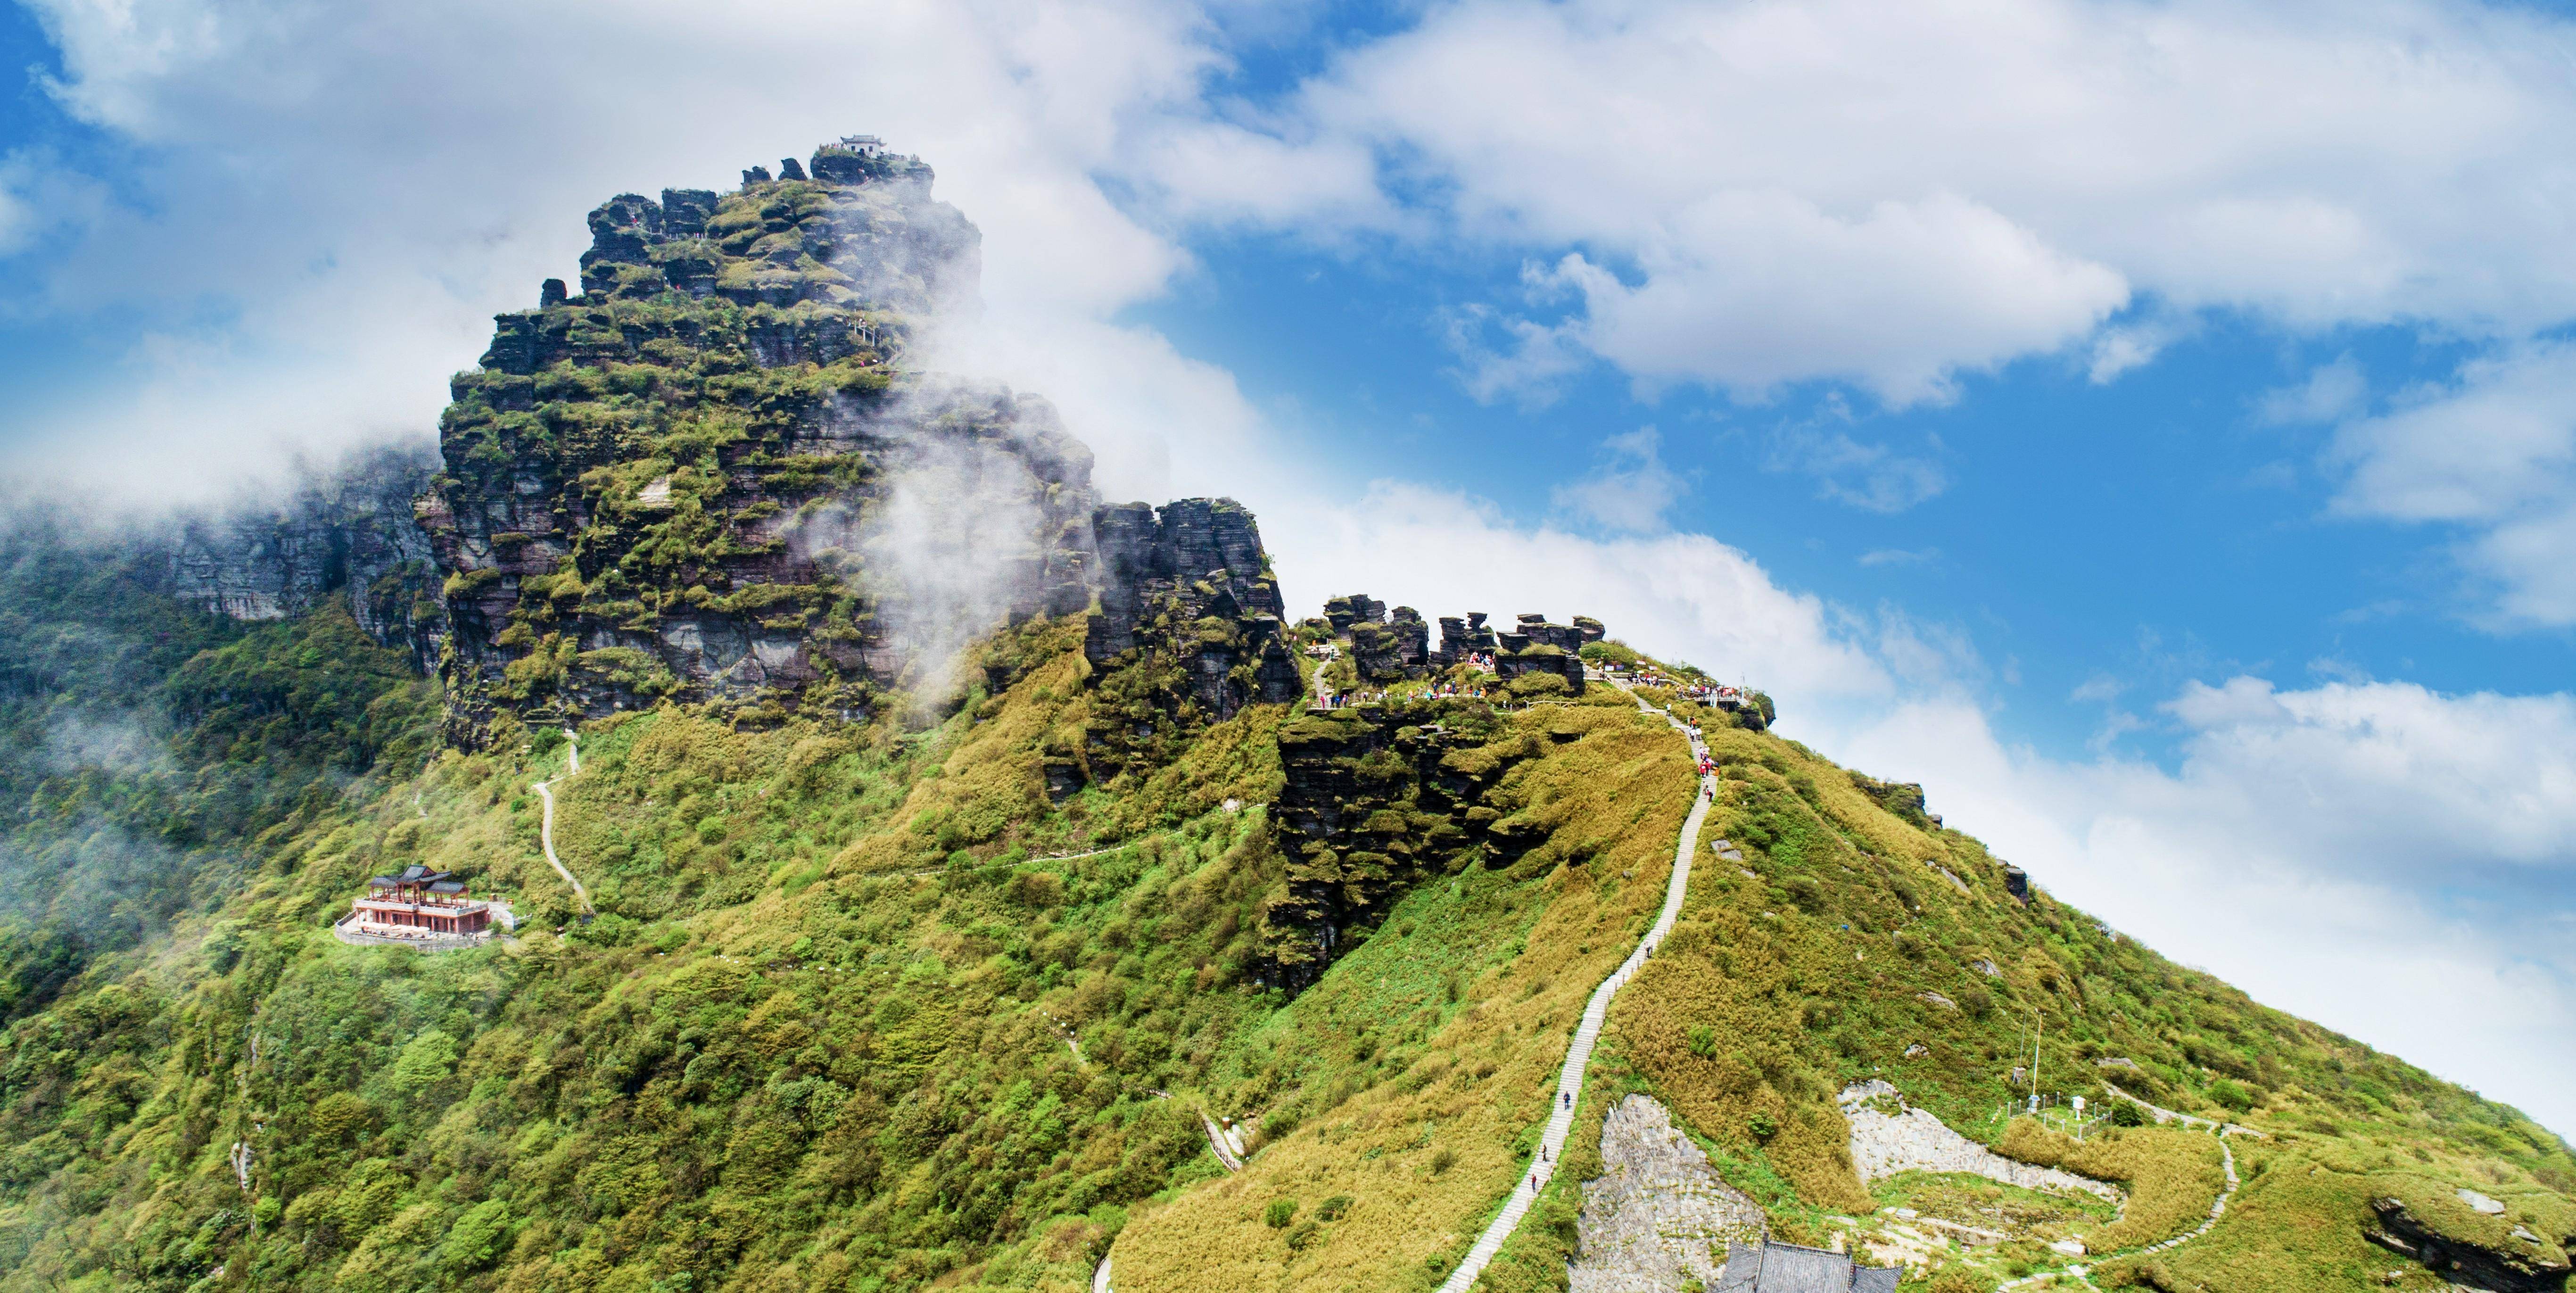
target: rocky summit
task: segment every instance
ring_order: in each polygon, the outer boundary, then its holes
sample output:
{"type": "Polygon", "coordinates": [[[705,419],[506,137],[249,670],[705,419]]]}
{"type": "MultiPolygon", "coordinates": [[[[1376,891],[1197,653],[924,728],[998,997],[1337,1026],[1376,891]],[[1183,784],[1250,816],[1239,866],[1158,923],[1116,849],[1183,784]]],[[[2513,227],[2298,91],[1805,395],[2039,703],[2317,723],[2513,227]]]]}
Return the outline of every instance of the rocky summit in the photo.
{"type": "Polygon", "coordinates": [[[972,314],[978,235],[921,161],[855,135],[714,189],[619,195],[594,209],[578,270],[504,315],[425,446],[364,456],[260,504],[101,539],[70,507],[11,514],[0,577],[0,1290],[1173,1293],[2145,1289],[2163,1293],[2565,1289],[2576,1232],[2576,1154],[2529,1118],[2159,956],[1930,812],[1921,784],[1856,773],[1779,734],[1773,697],[1587,615],[1283,588],[1253,513],[1233,500],[1103,501],[1085,448],[1041,397],[933,372],[927,341],[972,314]]]}

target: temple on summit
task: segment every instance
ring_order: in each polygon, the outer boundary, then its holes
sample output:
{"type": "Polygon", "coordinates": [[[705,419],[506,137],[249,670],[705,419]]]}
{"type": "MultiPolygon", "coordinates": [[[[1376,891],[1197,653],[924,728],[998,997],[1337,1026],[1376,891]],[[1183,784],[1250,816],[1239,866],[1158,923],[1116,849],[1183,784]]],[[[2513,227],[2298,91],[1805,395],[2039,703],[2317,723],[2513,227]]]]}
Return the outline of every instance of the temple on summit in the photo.
{"type": "Polygon", "coordinates": [[[353,900],[352,932],[363,935],[422,938],[472,936],[486,932],[492,917],[492,903],[474,898],[463,881],[451,874],[415,864],[392,876],[371,877],[367,893],[353,900]]]}

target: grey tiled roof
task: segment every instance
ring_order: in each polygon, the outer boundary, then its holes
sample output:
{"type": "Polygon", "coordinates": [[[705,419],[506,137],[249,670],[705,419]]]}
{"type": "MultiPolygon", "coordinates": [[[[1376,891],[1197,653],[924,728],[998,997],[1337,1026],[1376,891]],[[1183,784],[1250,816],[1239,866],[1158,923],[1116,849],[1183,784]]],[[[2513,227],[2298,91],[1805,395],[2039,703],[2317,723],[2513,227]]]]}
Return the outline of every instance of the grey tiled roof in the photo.
{"type": "Polygon", "coordinates": [[[1757,1244],[1730,1244],[1726,1264],[1712,1293],[1896,1293],[1900,1269],[1859,1266],[1846,1254],[1789,1244],[1766,1242],[1757,1244]]]}

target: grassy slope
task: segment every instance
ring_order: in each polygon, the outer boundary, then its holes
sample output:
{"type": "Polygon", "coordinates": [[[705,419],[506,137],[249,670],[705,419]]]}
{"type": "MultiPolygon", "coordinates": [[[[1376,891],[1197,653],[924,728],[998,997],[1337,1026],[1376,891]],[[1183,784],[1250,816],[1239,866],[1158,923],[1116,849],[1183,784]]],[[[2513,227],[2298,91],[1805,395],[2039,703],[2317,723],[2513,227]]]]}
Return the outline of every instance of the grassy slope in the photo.
{"type": "MultiPolygon", "coordinates": [[[[537,853],[533,781],[563,766],[555,736],[311,798],[246,847],[238,886],[135,950],[108,953],[0,1039],[0,1287],[659,1288],[1078,1288],[1114,1236],[1123,1288],[1428,1288],[1517,1179],[1574,1014],[1652,915],[1691,787],[1682,744],[1610,693],[1509,718],[1536,753],[1504,778],[1495,806],[1544,828],[1544,842],[1507,869],[1456,859],[1293,1002],[1235,980],[1282,862],[1262,806],[1279,794],[1273,710],[1254,710],[1201,736],[1174,765],[1049,804],[1037,767],[1089,720],[1076,625],[1038,623],[989,654],[995,685],[933,731],[735,730],[672,710],[609,721],[584,737],[584,773],[561,786],[558,843],[605,913],[583,928],[537,853]],[[534,927],[519,947],[436,956],[338,945],[324,929],[362,877],[414,860],[465,870],[512,894],[534,927]],[[1222,1176],[1196,1130],[1199,1109],[1253,1117],[1269,1140],[1243,1176],[1222,1176]],[[249,1197],[223,1159],[236,1139],[257,1148],[249,1197]],[[1130,846],[1077,861],[1031,860],[1097,841],[1130,846]]],[[[2050,900],[2016,905],[1975,842],[1886,807],[1797,745],[1707,716],[1728,789],[1708,832],[1743,842],[1752,876],[1705,856],[1668,952],[1621,998],[1567,1165],[1488,1280],[1503,1289],[1558,1288],[1602,1107],[1626,1089],[1663,1097],[1787,1234],[1821,1237],[1866,1199],[1843,1157],[1834,1089],[1877,1073],[1970,1134],[1996,1138],[2026,1015],[2046,1013],[2045,1071],[2063,1076],[2128,1057],[2121,1080],[2171,1106],[2239,1113],[2278,1137],[2240,1153],[2249,1181],[2226,1225],[2153,1264],[2113,1261],[2104,1278],[2257,1290],[2350,1287],[2395,1263],[2359,1239],[2364,1200],[2391,1191],[2462,1231],[2566,1223],[2567,1151],[2523,1119],[2169,964],[2050,900]],[[2501,1221],[2443,1203],[2460,1183],[2509,1202],[2501,1221]]],[[[359,722],[409,685],[367,678],[366,655],[320,620],[258,631],[284,657],[353,681],[323,707],[359,722]]],[[[2155,1230],[2206,1206],[2197,1171],[2140,1169],[2132,1221],[2155,1230]]],[[[2007,1248],[1982,1264],[1997,1276],[2036,1255],[2007,1248]]]]}
{"type": "MultiPolygon", "coordinates": [[[[1684,922],[1617,1007],[1567,1165],[1486,1279],[1493,1289],[1562,1288],[1582,1179],[1597,1170],[1597,1118],[1621,1093],[1643,1091],[1668,1101],[1730,1179],[1770,1207],[1781,1234],[1821,1243],[1873,1203],[1852,1174],[1834,1093],[1850,1081],[1883,1076],[1957,1128],[2044,1162],[2058,1154],[2035,1125],[2005,1119],[2024,1093],[2007,1074],[2027,1057],[2033,1014],[2045,1020],[2041,1062],[2048,1092],[2105,1099],[2101,1075],[2163,1103],[2268,1127],[2275,1139],[2239,1156],[2250,1176],[2240,1209],[2205,1240],[2150,1261],[2114,1257],[2096,1276],[2109,1283],[2289,1290],[2364,1286],[2400,1263],[2361,1238],[2370,1196],[2398,1193],[2455,1232],[2501,1241],[2513,1222],[2550,1237],[2569,1233],[2567,1147],[2528,1120],[2168,962],[2042,894],[2027,908],[2005,894],[2000,866],[1971,839],[1877,800],[1860,781],[1795,744],[1699,711],[1723,766],[1726,792],[1707,835],[1732,837],[1748,854],[1743,868],[1709,855],[1695,871],[1684,922]],[[2473,1221],[2451,1192],[2465,1183],[2509,1202],[2507,1216],[2473,1221]]],[[[1121,1287],[1427,1287],[1517,1177],[1517,1159],[1501,1159],[1452,1185],[1426,1168],[1446,1148],[1460,1172],[1506,1143],[1523,1152],[1574,1007],[1628,944],[1619,942],[1529,1004],[1510,1003],[1509,1068],[1497,1067],[1497,1106],[1516,1089],[1528,1106],[1490,1128],[1456,1112],[1435,1058],[1348,1099],[1347,1112],[1260,1155],[1251,1169],[1140,1220],[1118,1247],[1121,1287]],[[1266,1204],[1284,1198],[1304,1209],[1344,1194],[1361,1224],[1267,1227],[1266,1204]]],[[[2098,1252],[2124,1252],[2195,1227],[2222,1185],[2215,1138],[2179,1129],[2101,1132],[2067,1162],[2132,1189],[2124,1220],[2082,1226],[2098,1252]]],[[[1372,979],[1364,949],[1297,1005],[1301,1026],[1321,1030],[1372,979]]],[[[2051,1264],[2036,1240],[1961,1263],[1972,1288],[2051,1264]]],[[[1621,841],[1643,860],[1669,851],[1677,806],[1621,841]]],[[[1430,1034],[1426,1058],[1457,1055],[1466,1026],[1450,1018],[1430,1034]]],[[[1676,753],[1667,795],[1685,804],[1689,779],[1676,753]]],[[[1431,915],[1447,896],[1426,892],[1403,909],[1431,915]]],[[[2546,1259],[2562,1250],[2548,1241],[2525,1249],[2546,1259]]],[[[1654,792],[1620,782],[1621,801],[1654,792]]]]}

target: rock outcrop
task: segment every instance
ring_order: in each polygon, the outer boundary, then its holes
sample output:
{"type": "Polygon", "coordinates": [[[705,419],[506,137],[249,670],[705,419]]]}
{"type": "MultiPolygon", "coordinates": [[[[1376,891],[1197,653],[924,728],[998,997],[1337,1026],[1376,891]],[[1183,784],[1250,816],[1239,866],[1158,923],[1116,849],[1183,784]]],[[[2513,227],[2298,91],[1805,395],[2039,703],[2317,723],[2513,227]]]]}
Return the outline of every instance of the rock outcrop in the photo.
{"type": "Polygon", "coordinates": [[[1095,672],[1094,712],[1088,735],[1091,774],[1099,779],[1153,764],[1208,723],[1228,719],[1249,703],[1291,703],[1303,693],[1302,679],[1286,641],[1280,596],[1252,514],[1232,499],[1184,499],[1158,509],[1139,503],[1100,508],[1091,522],[1098,556],[1099,605],[1086,632],[1085,653],[1095,672]]]}
{"type": "Polygon", "coordinates": [[[1283,828],[1282,846],[1289,858],[1283,892],[1268,903],[1262,916],[1260,981],[1294,990],[1312,983],[1346,947],[1351,929],[1374,926],[1406,888],[1426,875],[1449,869],[1473,845],[1484,844],[1489,864],[1514,861],[1529,843],[1495,836],[1489,828],[1501,815],[1485,803],[1486,794],[1529,749],[1516,740],[1488,743],[1390,711],[1357,708],[1304,716],[1282,727],[1278,741],[1286,784],[1273,815],[1283,828]]]}
{"type": "Polygon", "coordinates": [[[1846,1088],[1836,1097],[1850,1128],[1850,1152],[1854,1168],[1865,1185],[1908,1171],[1971,1174],[2027,1189],[2091,1194],[2114,1203],[2123,1197],[2115,1186],[2055,1168],[2036,1166],[2007,1159],[1949,1128],[1930,1112],[1906,1105],[1890,1083],[1875,1079],[1846,1088]]]}
{"type": "Polygon", "coordinates": [[[1674,1126],[1668,1109],[1649,1096],[1630,1094],[1611,1107],[1599,1138],[1603,1175],[1583,1182],[1583,1209],[1577,1224],[1578,1250],[1568,1272],[1570,1293],[1631,1293],[1635,1290],[1681,1290],[1692,1279],[1704,1288],[1717,1288],[1730,1244],[1760,1242],[1768,1231],[1762,1207],[1718,1177],[1702,1150],[1674,1126]]]}
{"type": "Polygon", "coordinates": [[[578,297],[549,282],[536,309],[501,315],[480,369],[457,376],[440,435],[445,465],[415,509],[439,568],[450,635],[439,661],[449,689],[452,738],[473,745],[501,714],[532,722],[585,718],[666,698],[713,704],[748,722],[799,711],[862,718],[896,687],[936,700],[952,689],[946,668],[969,639],[1016,617],[1083,611],[1095,581],[1090,457],[1044,402],[1001,389],[926,378],[900,365],[912,325],[974,286],[977,234],[956,210],[932,198],[930,169],[911,159],[835,144],[817,152],[809,179],[752,172],[738,193],[666,189],[659,201],[623,194],[593,211],[578,297]]]}
{"type": "Polygon", "coordinates": [[[1578,623],[1589,625],[1589,629],[1549,623],[1541,613],[1520,613],[1515,629],[1498,634],[1498,648],[1494,657],[1496,674],[1506,682],[1528,674],[1551,674],[1564,679],[1572,690],[1579,694],[1585,687],[1584,667],[1579,652],[1587,642],[1600,640],[1604,631],[1598,621],[1578,616],[1578,623]]]}
{"type": "Polygon", "coordinates": [[[2419,1263],[2454,1286],[2500,1293],[2559,1293],[2568,1286],[2572,1267],[2566,1257],[2567,1247],[2576,1244],[2575,1235],[2554,1246],[2532,1235],[2519,1252],[2512,1247],[2523,1236],[2510,1236],[2497,1243],[2484,1243],[2447,1232],[2415,1214],[2405,1201],[2394,1197],[2379,1197],[2370,1202],[2376,1225],[2365,1228],[2369,1240],[2419,1263]]]}
{"type": "Polygon", "coordinates": [[[174,597],[212,613],[248,622],[281,619],[308,611],[334,595],[346,595],[358,624],[381,644],[412,650],[425,672],[435,661],[438,611],[430,541],[412,517],[412,502],[436,468],[426,452],[386,448],[359,454],[335,470],[306,478],[280,503],[183,520],[170,542],[166,579],[174,597]]]}

